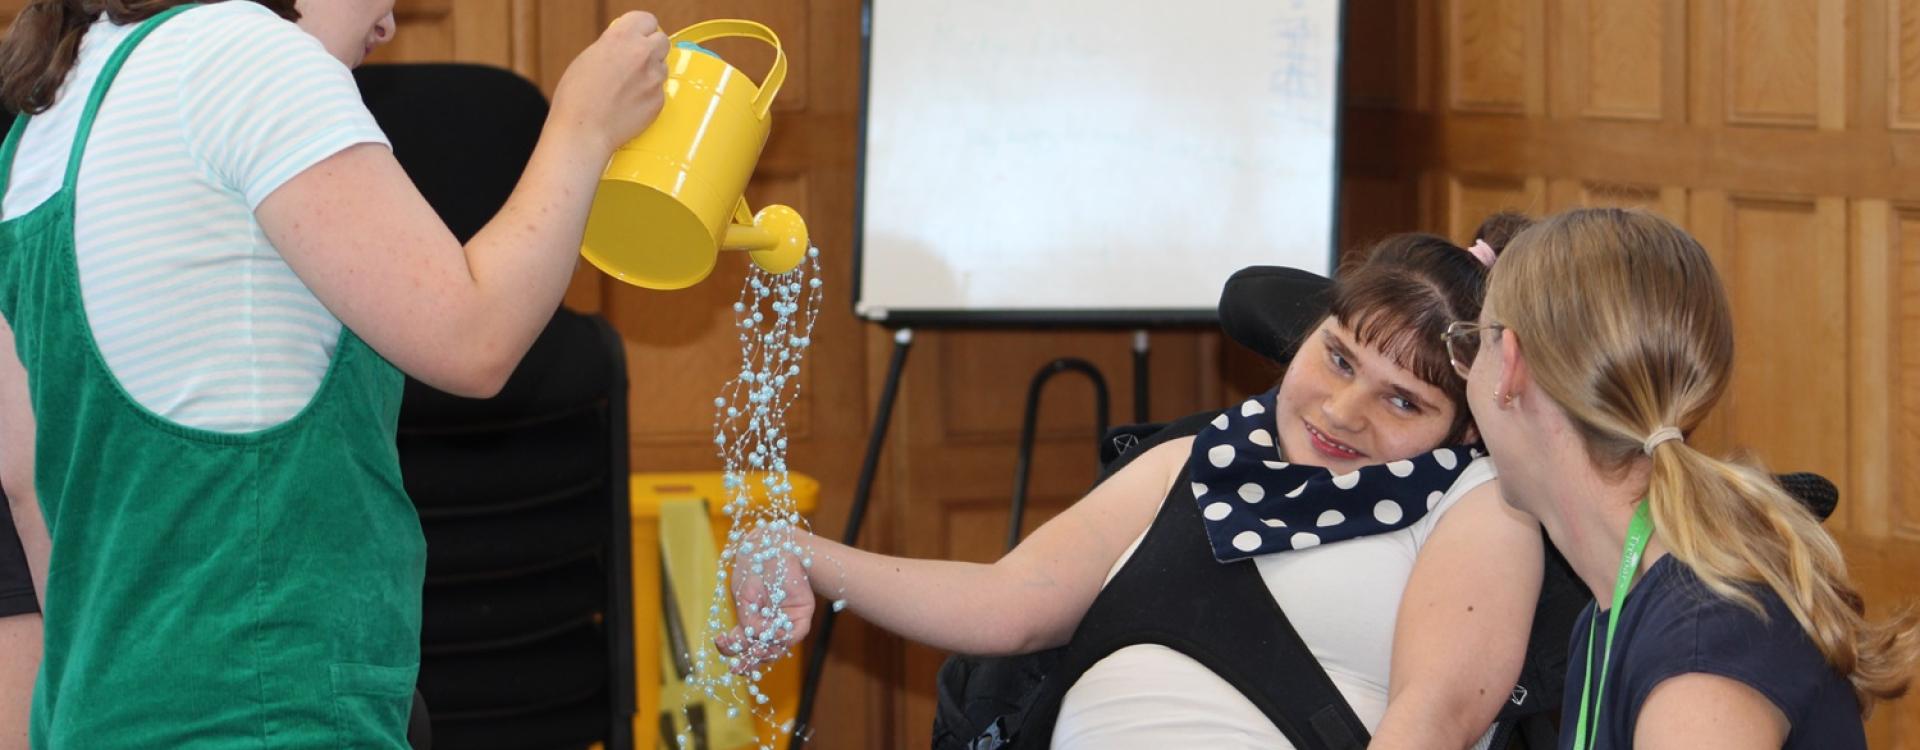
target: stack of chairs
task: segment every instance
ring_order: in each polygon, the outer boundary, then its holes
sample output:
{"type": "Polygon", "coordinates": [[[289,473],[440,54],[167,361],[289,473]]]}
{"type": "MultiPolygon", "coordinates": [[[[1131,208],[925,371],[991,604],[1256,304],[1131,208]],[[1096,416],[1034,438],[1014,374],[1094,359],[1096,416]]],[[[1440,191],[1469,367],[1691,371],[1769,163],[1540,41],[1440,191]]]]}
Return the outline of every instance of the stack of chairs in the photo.
{"type": "MultiPolygon", "coordinates": [[[[409,379],[400,420],[398,449],[406,485],[419,510],[428,548],[420,687],[431,717],[432,745],[440,750],[502,750],[600,747],[630,749],[634,705],[626,378],[623,342],[603,318],[560,310],[498,396],[484,401],[453,397],[409,379]]],[[[367,65],[355,72],[365,100],[392,142],[398,160],[460,241],[469,240],[504,204],[532,152],[548,109],[539,88],[507,70],[462,64],[367,65]]]]}

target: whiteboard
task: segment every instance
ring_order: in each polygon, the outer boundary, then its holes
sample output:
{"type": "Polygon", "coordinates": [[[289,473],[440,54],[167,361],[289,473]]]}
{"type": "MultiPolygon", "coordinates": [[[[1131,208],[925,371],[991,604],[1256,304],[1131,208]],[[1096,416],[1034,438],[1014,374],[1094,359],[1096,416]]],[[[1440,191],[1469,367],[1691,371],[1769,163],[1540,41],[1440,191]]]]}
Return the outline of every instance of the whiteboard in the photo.
{"type": "Polygon", "coordinates": [[[870,0],[867,20],[867,76],[856,260],[855,313],[872,320],[1141,321],[1210,318],[1227,276],[1248,265],[1284,265],[1327,275],[1335,252],[1340,0],[967,0],[870,0]]]}

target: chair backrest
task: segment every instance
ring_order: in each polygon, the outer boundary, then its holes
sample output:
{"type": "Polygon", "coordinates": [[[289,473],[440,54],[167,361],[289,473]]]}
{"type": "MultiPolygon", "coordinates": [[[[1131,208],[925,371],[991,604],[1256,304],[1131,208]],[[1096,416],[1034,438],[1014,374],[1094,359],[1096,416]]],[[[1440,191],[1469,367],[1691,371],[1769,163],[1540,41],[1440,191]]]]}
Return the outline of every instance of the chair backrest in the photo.
{"type": "Polygon", "coordinates": [[[38,604],[28,562],[8,505],[9,501],[4,491],[0,491],[0,618],[38,612],[38,604]]]}
{"type": "MultiPolygon", "coordinates": [[[[453,397],[409,378],[400,421],[398,450],[408,491],[419,510],[428,545],[420,685],[433,715],[433,738],[443,747],[480,748],[584,746],[598,742],[613,750],[630,748],[634,702],[625,357],[621,340],[603,318],[560,310],[496,398],[481,400],[453,397]]],[[[548,106],[538,87],[510,72],[474,64],[365,65],[356,72],[365,100],[394,145],[395,156],[440,216],[464,243],[480,230],[511,194],[538,139],[548,106]]]]}
{"type": "Polygon", "coordinates": [[[539,138],[549,107],[539,87],[510,71],[482,65],[436,64],[373,64],[360,66],[354,73],[365,101],[392,143],[397,160],[460,241],[470,240],[497,212],[511,194],[539,138]]]}

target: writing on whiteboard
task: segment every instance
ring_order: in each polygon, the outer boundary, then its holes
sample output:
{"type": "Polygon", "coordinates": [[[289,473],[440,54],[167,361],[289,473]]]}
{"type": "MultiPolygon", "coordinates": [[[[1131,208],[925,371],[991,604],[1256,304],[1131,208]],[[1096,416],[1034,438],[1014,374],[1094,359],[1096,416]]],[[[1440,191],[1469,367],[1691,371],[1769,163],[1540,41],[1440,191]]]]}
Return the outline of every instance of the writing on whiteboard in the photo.
{"type": "Polygon", "coordinates": [[[1317,48],[1320,32],[1305,0],[1288,0],[1271,22],[1271,36],[1274,66],[1269,82],[1269,92],[1275,97],[1282,116],[1311,123],[1319,121],[1319,111],[1328,92],[1324,90],[1322,63],[1324,57],[1317,48]]]}

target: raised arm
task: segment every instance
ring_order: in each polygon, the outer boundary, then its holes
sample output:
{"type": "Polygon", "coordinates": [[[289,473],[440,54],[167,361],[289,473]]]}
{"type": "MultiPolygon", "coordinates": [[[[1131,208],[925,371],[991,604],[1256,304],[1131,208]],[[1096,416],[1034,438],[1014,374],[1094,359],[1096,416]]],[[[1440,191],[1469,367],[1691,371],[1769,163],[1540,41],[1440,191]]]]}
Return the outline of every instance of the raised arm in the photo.
{"type": "Polygon", "coordinates": [[[1494,480],[1469,491],[1440,521],[1419,555],[1399,608],[1392,655],[1388,708],[1370,748],[1466,748],[1484,734],[1516,683],[1524,657],[1543,572],[1544,543],[1536,521],[1505,504],[1494,480]]]}
{"type": "MultiPolygon", "coordinates": [[[[863,618],[906,638],[949,651],[976,654],[1024,653],[1065,643],[1098,594],[1113,563],[1150,524],[1187,455],[1192,439],[1181,439],[1156,446],[1091,491],[1087,496],[1044,524],[1015,549],[992,565],[876,555],[809,534],[800,541],[813,555],[811,590],[792,581],[782,606],[796,626],[788,641],[805,638],[816,592],[827,599],[843,597],[863,618]]],[[[767,601],[761,578],[739,574],[736,565],[735,602],[743,627],[765,628],[768,620],[752,612],[750,605],[767,601]]],[[[729,651],[738,640],[738,632],[722,644],[729,651]]]]}
{"type": "Polygon", "coordinates": [[[558,306],[577,262],[579,246],[598,178],[614,148],[649,125],[661,107],[667,41],[650,14],[630,13],[620,18],[570,65],[559,83],[543,134],[516,189],[499,214],[463,248],[417,190],[388,149],[375,143],[350,147],[314,165],[275,190],[254,212],[265,232],[292,269],[336,317],[401,370],[437,388],[460,395],[483,397],[497,392],[558,306]]]}

